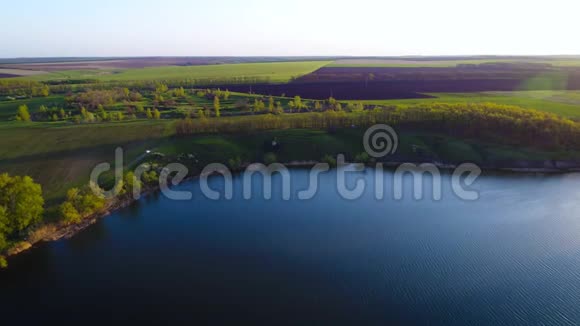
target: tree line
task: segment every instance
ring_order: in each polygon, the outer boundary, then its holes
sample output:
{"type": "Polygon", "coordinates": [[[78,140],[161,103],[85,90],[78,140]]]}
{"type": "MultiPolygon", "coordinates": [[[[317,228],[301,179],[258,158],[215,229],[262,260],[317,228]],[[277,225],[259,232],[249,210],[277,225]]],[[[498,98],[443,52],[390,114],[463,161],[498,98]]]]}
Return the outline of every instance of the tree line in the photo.
{"type": "Polygon", "coordinates": [[[488,103],[482,104],[424,104],[409,106],[376,107],[371,110],[366,110],[349,112],[329,110],[324,112],[278,115],[269,114],[239,117],[192,119],[188,117],[177,122],[175,126],[177,135],[186,135],[202,133],[247,133],[259,130],[280,129],[323,129],[365,127],[380,123],[384,123],[403,128],[440,132],[453,136],[493,141],[503,144],[523,145],[551,149],[580,149],[580,123],[554,114],[511,106],[488,103]]]}
{"type": "Polygon", "coordinates": [[[46,84],[34,81],[18,80],[0,80],[0,96],[19,97],[34,97],[41,96],[45,97],[50,95],[51,91],[49,86],[46,84]]]}

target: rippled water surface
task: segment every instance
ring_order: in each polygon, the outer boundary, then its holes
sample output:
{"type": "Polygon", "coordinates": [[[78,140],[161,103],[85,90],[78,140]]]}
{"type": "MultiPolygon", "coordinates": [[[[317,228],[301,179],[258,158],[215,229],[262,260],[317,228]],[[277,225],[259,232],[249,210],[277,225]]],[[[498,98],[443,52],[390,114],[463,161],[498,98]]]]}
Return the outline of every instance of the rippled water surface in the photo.
{"type": "MultiPolygon", "coordinates": [[[[264,201],[256,188],[253,200],[243,200],[240,177],[235,180],[233,201],[203,199],[196,181],[179,186],[194,192],[194,200],[177,202],[160,195],[149,197],[104,219],[72,239],[42,245],[9,261],[10,269],[0,272],[0,303],[4,320],[24,322],[35,320],[123,320],[208,322],[294,324],[330,323],[375,324],[395,323],[414,324],[516,323],[572,324],[580,321],[580,180],[572,176],[482,176],[474,186],[482,196],[475,202],[463,202],[451,193],[448,177],[444,177],[443,200],[412,200],[411,180],[406,180],[405,200],[391,200],[392,191],[387,187],[385,200],[376,200],[373,191],[374,173],[370,170],[358,175],[368,183],[364,197],[353,201],[343,200],[337,192],[334,173],[320,175],[321,188],[316,197],[306,201],[296,200],[295,192],[304,188],[308,181],[307,171],[293,170],[292,175],[293,200],[281,200],[280,178],[275,178],[273,199],[264,201]]],[[[218,177],[210,181],[217,189],[224,184],[218,177]]],[[[387,173],[385,177],[388,186],[392,176],[387,173]]],[[[260,187],[260,180],[254,178],[254,186],[260,187]]]]}

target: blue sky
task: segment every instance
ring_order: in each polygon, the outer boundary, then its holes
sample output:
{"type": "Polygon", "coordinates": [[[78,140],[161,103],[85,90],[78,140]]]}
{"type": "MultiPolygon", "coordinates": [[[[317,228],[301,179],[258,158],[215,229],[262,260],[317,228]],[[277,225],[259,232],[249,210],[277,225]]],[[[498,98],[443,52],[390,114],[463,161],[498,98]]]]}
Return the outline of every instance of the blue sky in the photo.
{"type": "Polygon", "coordinates": [[[91,1],[70,0],[34,1],[29,0],[9,1],[3,0],[0,18],[0,57],[79,56],[222,55],[226,56],[259,55],[448,55],[473,54],[580,54],[577,15],[580,5],[574,0],[531,1],[511,0],[410,0],[401,1],[362,0],[351,1],[305,0],[280,1],[254,0],[239,1],[229,0],[201,1],[172,0],[154,1],[145,0],[91,1]]]}

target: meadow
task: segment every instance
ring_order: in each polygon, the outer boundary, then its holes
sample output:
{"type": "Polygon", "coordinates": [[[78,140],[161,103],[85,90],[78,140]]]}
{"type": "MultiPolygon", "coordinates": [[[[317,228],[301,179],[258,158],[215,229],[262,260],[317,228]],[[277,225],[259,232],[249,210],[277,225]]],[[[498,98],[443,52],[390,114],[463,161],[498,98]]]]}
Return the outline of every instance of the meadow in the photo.
{"type": "Polygon", "coordinates": [[[273,82],[286,82],[298,77],[309,73],[330,63],[330,61],[296,61],[291,62],[246,63],[232,64],[208,65],[182,66],[172,66],[152,67],[133,69],[103,69],[67,70],[38,75],[21,77],[21,79],[40,81],[64,80],[69,79],[75,80],[80,79],[94,79],[102,81],[168,80],[191,79],[214,79],[251,78],[267,79],[273,82]]]}

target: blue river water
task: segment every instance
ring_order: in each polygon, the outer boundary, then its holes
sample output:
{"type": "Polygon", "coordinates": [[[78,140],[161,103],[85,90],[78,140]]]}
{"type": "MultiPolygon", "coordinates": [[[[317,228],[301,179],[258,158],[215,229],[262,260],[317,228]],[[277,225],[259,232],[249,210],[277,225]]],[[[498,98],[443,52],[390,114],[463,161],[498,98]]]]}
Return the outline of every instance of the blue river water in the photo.
{"type": "MultiPolygon", "coordinates": [[[[390,189],[392,174],[385,172],[385,199],[377,200],[374,194],[375,171],[369,169],[350,177],[349,186],[358,177],[367,184],[364,194],[356,200],[344,200],[337,192],[335,171],[321,174],[319,192],[310,200],[298,200],[295,193],[308,185],[308,171],[299,169],[291,171],[292,199],[282,200],[279,176],[274,178],[272,199],[262,198],[261,179],[254,178],[252,200],[242,198],[242,177],[234,178],[234,199],[210,200],[201,194],[198,180],[190,181],[173,189],[193,191],[193,200],[173,201],[160,194],[151,195],[107,217],[70,239],[44,244],[9,260],[9,269],[0,272],[0,305],[6,325],[36,321],[129,321],[200,324],[350,324],[363,325],[408,324],[574,324],[580,321],[580,178],[574,175],[543,176],[483,175],[470,188],[479,191],[480,199],[466,202],[453,194],[448,174],[443,176],[441,201],[430,199],[430,181],[425,184],[425,199],[415,200],[412,196],[412,180],[405,178],[403,200],[394,200],[390,189]]],[[[216,177],[209,180],[213,188],[223,188],[223,178],[216,177]]]]}

